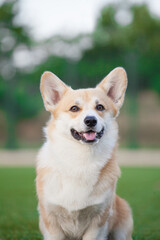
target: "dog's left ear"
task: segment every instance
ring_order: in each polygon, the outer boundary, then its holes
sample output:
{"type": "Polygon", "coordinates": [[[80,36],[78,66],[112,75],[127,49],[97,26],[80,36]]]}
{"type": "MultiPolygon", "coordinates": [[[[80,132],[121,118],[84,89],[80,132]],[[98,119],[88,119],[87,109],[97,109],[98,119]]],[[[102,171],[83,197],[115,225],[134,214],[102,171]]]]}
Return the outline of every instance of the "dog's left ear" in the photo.
{"type": "Polygon", "coordinates": [[[119,110],[123,103],[126,89],[127,87],[127,75],[125,70],[121,67],[117,67],[108,74],[97,86],[99,89],[99,87],[104,90],[107,96],[111,98],[118,110],[119,110]]]}

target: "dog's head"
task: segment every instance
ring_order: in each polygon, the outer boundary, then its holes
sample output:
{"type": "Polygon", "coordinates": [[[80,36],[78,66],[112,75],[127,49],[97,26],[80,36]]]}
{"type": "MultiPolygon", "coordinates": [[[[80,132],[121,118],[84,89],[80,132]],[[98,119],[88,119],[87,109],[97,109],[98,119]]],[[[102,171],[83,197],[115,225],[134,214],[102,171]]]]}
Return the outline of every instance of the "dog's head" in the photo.
{"type": "Polygon", "coordinates": [[[119,67],[109,73],[95,88],[74,90],[61,81],[57,76],[50,72],[46,72],[42,75],[41,80],[41,92],[46,110],[51,112],[53,116],[53,121],[52,123],[57,130],[61,133],[73,140],[81,142],[88,143],[98,142],[108,130],[111,124],[113,119],[117,116],[120,109],[122,105],[124,100],[125,92],[127,85],[127,78],[126,73],[124,69],[119,67]]]}

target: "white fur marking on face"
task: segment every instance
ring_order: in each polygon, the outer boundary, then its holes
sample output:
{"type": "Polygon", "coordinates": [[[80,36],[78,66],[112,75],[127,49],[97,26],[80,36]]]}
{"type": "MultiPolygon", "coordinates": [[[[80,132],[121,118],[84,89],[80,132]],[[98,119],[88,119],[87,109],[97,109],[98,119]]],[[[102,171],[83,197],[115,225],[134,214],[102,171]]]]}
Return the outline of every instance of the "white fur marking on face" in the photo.
{"type": "Polygon", "coordinates": [[[84,119],[89,116],[92,116],[96,118],[97,120],[97,124],[94,129],[95,129],[96,132],[100,132],[102,129],[103,128],[102,119],[101,120],[98,114],[97,114],[95,110],[88,109],[90,110],[87,109],[85,110],[84,110],[82,115],[83,123],[83,129],[87,128],[84,122],[84,119]]]}
{"type": "Polygon", "coordinates": [[[81,105],[82,104],[82,100],[81,99],[77,99],[75,102],[75,105],[81,105]]]}

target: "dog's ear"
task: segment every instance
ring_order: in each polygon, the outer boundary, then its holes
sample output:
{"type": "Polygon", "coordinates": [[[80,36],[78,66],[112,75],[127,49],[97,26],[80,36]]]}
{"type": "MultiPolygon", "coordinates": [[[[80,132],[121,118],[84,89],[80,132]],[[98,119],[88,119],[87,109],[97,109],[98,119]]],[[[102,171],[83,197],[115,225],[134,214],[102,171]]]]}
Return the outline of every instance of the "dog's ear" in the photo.
{"type": "Polygon", "coordinates": [[[125,70],[121,67],[117,67],[108,74],[97,86],[99,89],[99,87],[104,90],[107,96],[111,98],[118,110],[119,110],[123,103],[126,89],[127,87],[127,75],[125,70]]]}
{"type": "Polygon", "coordinates": [[[47,111],[51,111],[54,110],[55,107],[64,94],[67,90],[68,87],[54,74],[51,72],[44,72],[41,78],[40,88],[41,92],[45,107],[47,111]]]}

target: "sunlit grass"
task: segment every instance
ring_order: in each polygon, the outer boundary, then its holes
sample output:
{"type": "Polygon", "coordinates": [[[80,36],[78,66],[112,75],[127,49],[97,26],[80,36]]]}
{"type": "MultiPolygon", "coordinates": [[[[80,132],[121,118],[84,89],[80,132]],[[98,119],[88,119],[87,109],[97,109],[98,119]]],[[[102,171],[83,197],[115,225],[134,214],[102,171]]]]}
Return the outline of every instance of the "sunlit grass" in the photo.
{"type": "MultiPolygon", "coordinates": [[[[32,168],[0,168],[0,240],[38,240],[42,239],[41,235],[38,228],[38,221],[37,204],[34,178],[35,180],[35,170],[32,168]]],[[[117,190],[119,195],[127,199],[130,204],[133,211],[134,221],[134,229],[133,240],[159,240],[160,238],[160,172],[160,168],[122,168],[122,175],[119,181],[117,190]]]]}

